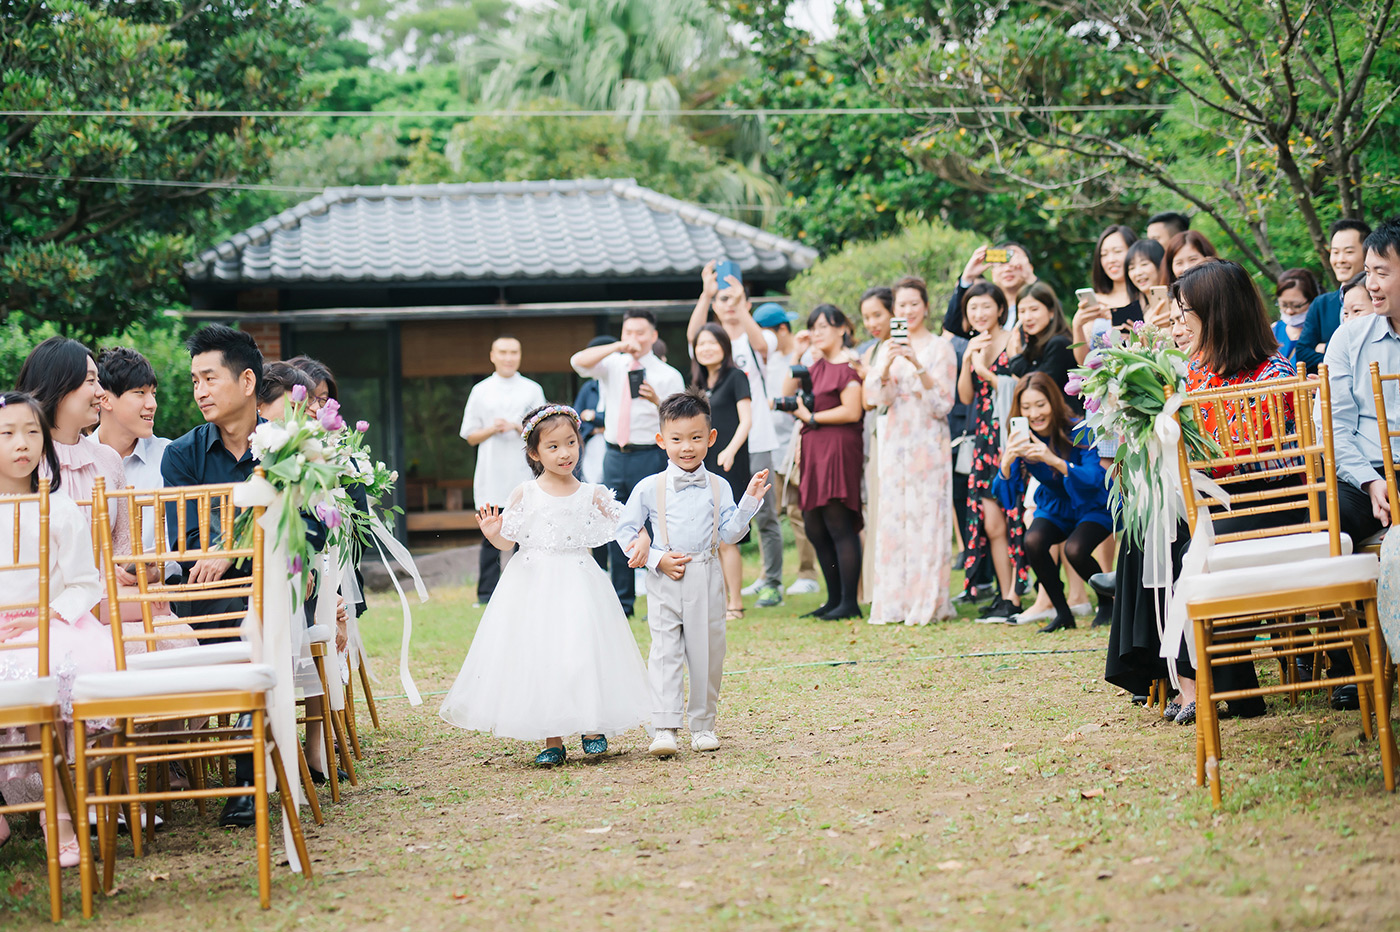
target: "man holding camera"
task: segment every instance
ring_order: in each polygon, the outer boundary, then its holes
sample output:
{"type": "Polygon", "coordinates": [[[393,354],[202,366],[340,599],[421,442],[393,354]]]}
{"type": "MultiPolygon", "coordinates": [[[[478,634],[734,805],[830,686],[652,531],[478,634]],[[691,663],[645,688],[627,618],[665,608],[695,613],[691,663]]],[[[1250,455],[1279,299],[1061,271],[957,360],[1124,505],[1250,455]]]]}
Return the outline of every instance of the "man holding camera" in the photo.
{"type": "MultiPolygon", "coordinates": [[[[603,433],[606,445],[603,484],[614,491],[619,502],[626,502],[638,482],[665,469],[667,461],[664,451],[656,444],[660,425],[657,405],[668,396],[684,390],[684,380],[677,370],[658,359],[652,351],[659,337],[653,312],[641,308],[626,311],[619,341],[587,348],[573,355],[569,365],[583,378],[597,378],[604,409],[608,412],[603,433]]],[[[609,543],[610,574],[617,595],[627,616],[632,616],[635,600],[635,578],[627,556],[616,543],[609,543]]]]}
{"type": "MultiPolygon", "coordinates": [[[[773,470],[773,455],[778,443],[764,366],[776,343],[775,337],[755,322],[739,265],[727,259],[710,261],[702,271],[702,290],[687,327],[687,342],[692,344],[712,310],[731,341],[734,364],[748,377],[751,400],[751,424],[747,442],[750,468],[754,471],[773,470]]],[[[746,595],[757,594],[756,608],[771,607],[782,603],[782,537],[776,492],[770,487],[756,516],[763,567],[762,576],[742,592],[746,595]]]]}

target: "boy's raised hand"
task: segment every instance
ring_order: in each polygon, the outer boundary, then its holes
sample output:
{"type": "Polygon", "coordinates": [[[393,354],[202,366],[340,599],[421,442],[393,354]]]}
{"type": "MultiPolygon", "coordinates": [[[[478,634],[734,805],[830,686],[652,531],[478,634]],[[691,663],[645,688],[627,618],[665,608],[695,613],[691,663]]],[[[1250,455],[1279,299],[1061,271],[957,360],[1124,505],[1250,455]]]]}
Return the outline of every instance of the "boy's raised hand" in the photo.
{"type": "Polygon", "coordinates": [[[659,560],[658,571],[672,579],[677,581],[683,578],[685,571],[685,565],[690,562],[691,558],[685,554],[674,552],[668,552],[659,560]]]}
{"type": "Polygon", "coordinates": [[[761,499],[771,487],[767,482],[769,475],[769,470],[765,469],[755,474],[752,478],[746,490],[746,494],[752,497],[761,499]]]}
{"type": "Polygon", "coordinates": [[[491,537],[499,535],[503,525],[503,512],[494,505],[488,505],[479,509],[477,516],[480,529],[484,536],[491,537]]]}

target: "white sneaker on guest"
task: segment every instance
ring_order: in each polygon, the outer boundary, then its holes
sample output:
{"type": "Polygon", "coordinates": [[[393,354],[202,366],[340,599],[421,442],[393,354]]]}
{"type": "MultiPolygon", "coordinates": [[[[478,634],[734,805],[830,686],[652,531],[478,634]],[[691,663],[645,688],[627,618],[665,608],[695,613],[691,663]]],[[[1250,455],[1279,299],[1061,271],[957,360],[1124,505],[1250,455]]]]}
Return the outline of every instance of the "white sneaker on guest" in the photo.
{"type": "Polygon", "coordinates": [[[716,734],[712,731],[703,731],[692,734],[692,750],[698,752],[706,752],[718,750],[720,746],[719,740],[716,734]]]}
{"type": "Polygon", "coordinates": [[[747,586],[743,587],[740,591],[742,596],[752,596],[756,595],[764,588],[763,584],[764,578],[760,577],[747,586]]]}
{"type": "Polygon", "coordinates": [[[798,579],[786,589],[786,594],[793,595],[812,594],[820,591],[820,587],[817,581],[809,579],[798,579]]]}
{"type": "Polygon", "coordinates": [[[651,756],[659,758],[674,756],[678,751],[678,747],[675,729],[657,729],[648,751],[651,756]]]}

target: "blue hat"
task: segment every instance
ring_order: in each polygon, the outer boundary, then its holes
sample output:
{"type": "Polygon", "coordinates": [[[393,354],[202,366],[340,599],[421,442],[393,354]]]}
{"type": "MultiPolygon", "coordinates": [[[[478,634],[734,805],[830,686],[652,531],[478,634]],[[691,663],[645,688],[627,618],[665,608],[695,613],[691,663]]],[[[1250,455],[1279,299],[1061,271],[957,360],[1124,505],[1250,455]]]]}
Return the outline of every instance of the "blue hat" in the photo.
{"type": "Polygon", "coordinates": [[[768,302],[757,307],[753,313],[754,320],[762,328],[774,328],[785,323],[790,325],[798,319],[799,315],[794,312],[788,311],[776,303],[768,302]]]}
{"type": "Polygon", "coordinates": [[[718,259],[715,269],[716,279],[721,290],[730,287],[727,278],[732,277],[742,284],[743,280],[742,272],[738,264],[731,260],[725,259],[718,259]]]}

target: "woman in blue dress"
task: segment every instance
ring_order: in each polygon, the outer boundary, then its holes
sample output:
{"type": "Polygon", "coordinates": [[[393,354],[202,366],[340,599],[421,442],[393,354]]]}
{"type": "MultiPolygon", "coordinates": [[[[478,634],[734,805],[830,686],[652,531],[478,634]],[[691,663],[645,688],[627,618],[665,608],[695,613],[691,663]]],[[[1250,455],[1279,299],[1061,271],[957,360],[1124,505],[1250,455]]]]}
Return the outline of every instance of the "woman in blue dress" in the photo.
{"type": "MultiPolygon", "coordinates": [[[[1092,552],[1114,529],[1108,507],[1105,474],[1091,432],[1081,423],[1076,424],[1058,385],[1045,372],[1034,372],[1018,380],[1010,412],[1011,426],[992,489],[1008,512],[1023,500],[1030,477],[1039,483],[1034,495],[1035,517],[1022,538],[1025,557],[1054,606],[1056,617],[1040,630],[1043,634],[1076,626],[1052,548],[1063,542],[1065,558],[1083,580],[1102,571],[1092,552]],[[1020,431],[1018,418],[1026,418],[1026,429],[1020,431]]],[[[1107,624],[1111,617],[1112,598],[1100,598],[1094,625],[1107,624]]]]}

